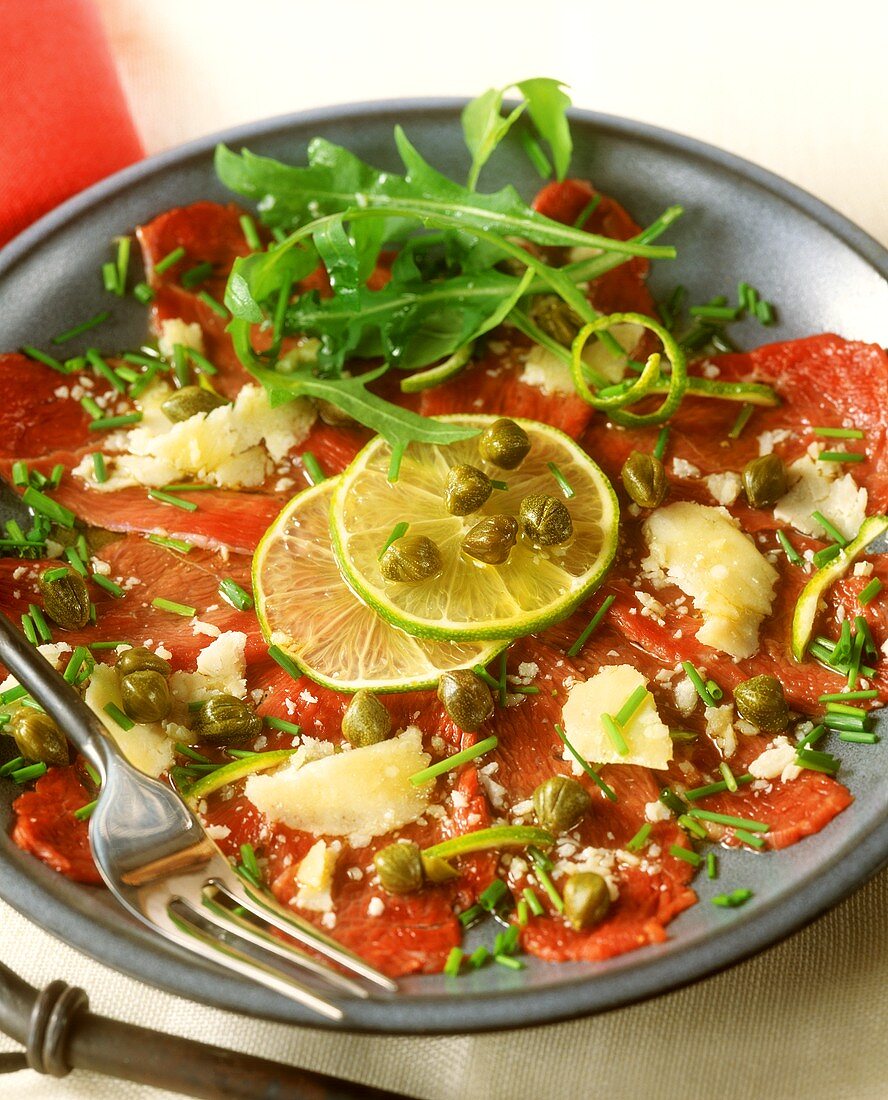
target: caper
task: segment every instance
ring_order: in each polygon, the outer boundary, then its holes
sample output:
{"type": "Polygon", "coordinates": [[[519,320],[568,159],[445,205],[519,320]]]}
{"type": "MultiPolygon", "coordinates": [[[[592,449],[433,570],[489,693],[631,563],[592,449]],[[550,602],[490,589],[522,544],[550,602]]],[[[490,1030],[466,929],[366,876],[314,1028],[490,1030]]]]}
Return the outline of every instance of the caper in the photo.
{"type": "Polygon", "coordinates": [[[39,577],[38,585],[43,601],[45,611],[56,624],[67,629],[78,629],[84,627],[89,620],[90,599],[85,580],[78,574],[69,569],[65,575],[47,579],[47,573],[56,571],[60,566],[55,565],[39,577]]]}
{"type": "Polygon", "coordinates": [[[406,583],[417,583],[435,576],[442,571],[442,563],[440,551],[436,543],[426,536],[403,536],[390,545],[380,560],[380,571],[386,580],[406,583]]]}
{"type": "Polygon", "coordinates": [[[668,492],[668,484],[663,463],[653,455],[637,451],[633,451],[626,460],[621,471],[621,478],[627,494],[635,504],[643,508],[655,508],[661,504],[668,492]]]}
{"type": "Polygon", "coordinates": [[[353,747],[362,747],[375,744],[385,740],[390,736],[392,727],[391,717],[385,706],[368,690],[359,690],[352,698],[343,716],[341,724],[342,733],[353,747]]]}
{"type": "Polygon", "coordinates": [[[322,422],[330,426],[343,426],[352,425],[356,423],[353,417],[343,411],[331,402],[324,399],[316,399],[315,403],[318,414],[322,422]]]}
{"type": "Polygon", "coordinates": [[[486,684],[471,671],[466,668],[443,673],[438,681],[437,696],[448,715],[458,728],[466,732],[475,732],[485,720],[489,718],[493,712],[493,703],[490,691],[486,684]]]}
{"type": "Polygon", "coordinates": [[[128,673],[120,679],[120,688],[123,708],[128,717],[137,722],[148,723],[161,721],[168,716],[171,708],[171,697],[167,679],[159,672],[148,669],[128,673]]]}
{"type": "Polygon", "coordinates": [[[419,890],[423,884],[423,866],[419,846],[412,842],[391,844],[377,852],[374,857],[374,864],[382,885],[388,892],[396,894],[408,894],[419,890]]]}
{"type": "Polygon", "coordinates": [[[444,497],[446,509],[453,515],[464,516],[477,511],[488,499],[492,491],[491,481],[482,471],[468,464],[461,464],[451,468],[448,474],[444,497]]]}
{"type": "Polygon", "coordinates": [[[192,732],[196,740],[221,743],[241,741],[259,734],[263,723],[244,702],[229,694],[221,693],[210,697],[204,702],[197,714],[193,725],[192,732]]]}
{"type": "Polygon", "coordinates": [[[69,760],[67,741],[52,718],[46,714],[29,707],[22,706],[15,712],[10,721],[9,728],[21,755],[30,760],[55,765],[66,765],[69,760]]]}
{"type": "Polygon", "coordinates": [[[425,878],[432,883],[438,884],[451,881],[459,876],[459,871],[447,860],[440,857],[421,854],[421,862],[425,878]]]}
{"type": "Polygon", "coordinates": [[[573,531],[572,519],[568,510],[562,501],[548,494],[536,493],[525,497],[520,503],[519,514],[522,529],[533,544],[539,546],[551,546],[563,544],[569,540],[573,531]]]}
{"type": "Polygon", "coordinates": [[[531,317],[538,327],[564,347],[571,345],[583,322],[571,306],[557,295],[536,295],[530,310],[531,317]]]}
{"type": "Polygon", "coordinates": [[[563,890],[563,896],[566,917],[573,928],[578,931],[590,928],[602,921],[606,915],[611,905],[610,895],[607,884],[601,876],[593,872],[578,872],[568,878],[563,890]]]}
{"type": "Polygon", "coordinates": [[[170,675],[170,665],[166,660],[144,647],[133,647],[122,652],[117,658],[116,667],[120,675],[124,676],[137,671],[153,671],[165,676],[170,675]]]}
{"type": "Polygon", "coordinates": [[[575,779],[561,775],[556,775],[547,779],[534,790],[532,798],[536,816],[540,826],[548,831],[558,834],[568,831],[588,812],[592,805],[592,800],[585,788],[575,779]]]}
{"type": "Polygon", "coordinates": [[[744,490],[749,504],[755,508],[770,507],[786,494],[788,487],[786,468],[781,458],[777,455],[772,453],[750,461],[745,467],[742,475],[744,490]]]}
{"type": "Polygon", "coordinates": [[[789,710],[780,681],[772,675],[762,674],[740,683],[734,690],[734,701],[741,716],[765,732],[780,732],[789,724],[789,710]]]}
{"type": "Polygon", "coordinates": [[[478,441],[479,452],[484,459],[497,467],[509,470],[517,468],[530,451],[531,444],[527,433],[511,419],[503,418],[497,420],[484,431],[478,441]]]}
{"type": "Polygon", "coordinates": [[[161,410],[168,419],[174,423],[185,421],[198,414],[206,414],[228,403],[224,398],[213,392],[200,386],[193,385],[184,387],[172,393],[161,405],[161,410]]]}
{"type": "Polygon", "coordinates": [[[495,515],[483,518],[470,529],[462,540],[462,549],[464,553],[482,562],[492,565],[501,565],[507,561],[511,550],[516,542],[518,531],[518,523],[513,517],[505,515],[495,515]]]}

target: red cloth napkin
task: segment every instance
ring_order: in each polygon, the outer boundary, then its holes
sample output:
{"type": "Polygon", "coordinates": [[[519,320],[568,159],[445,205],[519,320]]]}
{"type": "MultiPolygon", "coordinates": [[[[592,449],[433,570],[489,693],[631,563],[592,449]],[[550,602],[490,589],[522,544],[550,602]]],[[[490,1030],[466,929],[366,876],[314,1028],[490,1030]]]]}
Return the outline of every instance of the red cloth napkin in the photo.
{"type": "Polygon", "coordinates": [[[128,110],[98,14],[90,0],[0,0],[0,245],[67,198],[105,176],[141,158],[145,154],[128,110]]]}

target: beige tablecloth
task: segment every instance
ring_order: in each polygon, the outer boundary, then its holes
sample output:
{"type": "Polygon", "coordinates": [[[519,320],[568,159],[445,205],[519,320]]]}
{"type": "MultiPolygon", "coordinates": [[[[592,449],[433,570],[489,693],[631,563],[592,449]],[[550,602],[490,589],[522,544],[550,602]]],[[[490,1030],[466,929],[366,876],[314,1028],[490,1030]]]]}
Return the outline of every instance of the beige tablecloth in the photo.
{"type": "MultiPolygon", "coordinates": [[[[445,5],[402,0],[334,0],[311,5],[293,0],[99,0],[137,121],[150,152],[229,125],[311,106],[410,95],[464,95],[531,75],[556,75],[571,84],[577,105],[641,119],[714,142],[772,169],[830,202],[882,241],[888,242],[886,107],[882,58],[888,25],[883,2],[726,4],[636,1],[632,5],[451,0],[445,5]]],[[[601,1096],[613,1100],[707,1100],[883,1100],[888,1094],[888,875],[883,875],[807,930],[749,962],[687,990],[593,1019],[512,1034],[423,1039],[343,1037],[236,1018],[144,987],[82,957],[0,904],[0,955],[37,986],[59,977],[86,987],[98,1012],[436,1100],[601,1096]]],[[[147,1099],[161,1093],[78,1073],[58,1082],[22,1073],[0,1083],[3,1095],[20,1100],[147,1099]]]]}

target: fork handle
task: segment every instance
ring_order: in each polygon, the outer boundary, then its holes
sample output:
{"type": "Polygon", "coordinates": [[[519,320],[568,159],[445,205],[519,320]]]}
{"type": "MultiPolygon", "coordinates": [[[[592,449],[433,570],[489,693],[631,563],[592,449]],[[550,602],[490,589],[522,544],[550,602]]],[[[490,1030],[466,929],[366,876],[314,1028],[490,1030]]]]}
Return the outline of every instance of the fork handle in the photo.
{"type": "Polygon", "coordinates": [[[4,614],[0,612],[0,664],[4,665],[40,704],[99,773],[103,781],[112,760],[124,760],[98,718],[83,701],[78,693],[42,656],[4,614]]]}
{"type": "Polygon", "coordinates": [[[208,1100],[396,1100],[409,1100],[402,1094],[377,1089],[241,1053],[115,1021],[89,1012],[87,994],[62,982],[53,982],[40,993],[0,962],[0,1030],[26,1047],[26,1055],[10,1055],[0,1060],[0,1074],[29,1067],[59,1078],[76,1068],[208,1100]]]}

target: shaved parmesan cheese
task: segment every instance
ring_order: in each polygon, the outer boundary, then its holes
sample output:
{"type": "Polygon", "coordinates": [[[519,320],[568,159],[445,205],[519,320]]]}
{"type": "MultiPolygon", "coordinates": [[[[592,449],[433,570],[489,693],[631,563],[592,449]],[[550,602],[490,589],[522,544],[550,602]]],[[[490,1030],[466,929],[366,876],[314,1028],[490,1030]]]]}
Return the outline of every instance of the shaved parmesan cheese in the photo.
{"type": "Polygon", "coordinates": [[[162,356],[168,359],[173,358],[175,345],[179,344],[203,354],[204,350],[203,336],[200,324],[196,322],[188,323],[178,318],[170,318],[161,321],[158,348],[162,356]]]}
{"type": "Polygon", "coordinates": [[[382,835],[417,819],[427,809],[433,784],[414,786],[408,778],[428,765],[431,757],[423,750],[420,729],[411,725],[399,736],[373,745],[331,755],[303,764],[296,758],[275,773],[251,776],[246,782],[245,795],[272,822],[277,822],[317,835],[371,837],[382,835]]]}
{"type": "Polygon", "coordinates": [[[642,563],[643,570],[656,579],[668,578],[692,598],[695,607],[702,613],[704,623],[696,637],[703,644],[723,651],[736,658],[750,657],[757,649],[759,625],[771,610],[774,586],[778,577],[776,570],[756,548],[751,538],[740,530],[724,510],[689,502],[679,502],[653,512],[643,526],[650,553],[642,563]]]}
{"type": "MultiPolygon", "coordinates": [[[[660,718],[650,692],[622,732],[629,750],[627,755],[619,755],[601,721],[602,714],[615,715],[638,686],[648,686],[645,678],[634,667],[627,665],[606,666],[589,681],[575,683],[570,688],[562,713],[562,723],[568,739],[582,756],[590,762],[635,764],[656,769],[666,769],[672,757],[673,747],[668,728],[660,718]]],[[[564,749],[564,759],[573,760],[568,749],[564,749]]]]}
{"type": "Polygon", "coordinates": [[[771,780],[779,777],[784,783],[793,780],[800,774],[802,769],[794,763],[796,755],[796,746],[790,742],[786,736],[781,735],[773,740],[765,751],[764,751],[750,763],[748,771],[757,778],[771,780]]]}
{"type": "MultiPolygon", "coordinates": [[[[545,347],[535,344],[526,358],[524,370],[519,379],[523,383],[537,387],[545,394],[567,395],[575,392],[570,369],[564,361],[545,347]]],[[[601,341],[590,339],[584,348],[583,359],[586,364],[610,382],[616,382],[622,379],[625,369],[624,363],[614,358],[601,341]]],[[[609,330],[625,352],[630,353],[636,346],[644,331],[640,325],[626,323],[615,325],[609,330]]]]}
{"type": "Polygon", "coordinates": [[[706,707],[704,713],[706,724],[706,734],[717,746],[725,759],[732,757],[736,750],[737,744],[736,735],[733,724],[734,711],[733,704],[728,703],[718,707],[706,707]]]}
{"type": "Polygon", "coordinates": [[[118,709],[123,710],[117,671],[112,666],[97,664],[92,673],[84,697],[86,703],[102,722],[127,759],[132,765],[151,777],[157,778],[172,767],[174,760],[173,742],[167,737],[160,723],[143,724],[138,722],[129,730],[122,729],[105,711],[107,704],[114,704],[118,709]]]}
{"type": "Polygon", "coordinates": [[[297,907],[313,911],[327,912],[333,909],[331,893],[332,881],[339,850],[319,839],[310,849],[298,866],[295,873],[296,882],[299,888],[294,900],[297,907]]]}
{"type": "Polygon", "coordinates": [[[709,475],[705,480],[708,490],[718,505],[727,506],[733,504],[739,495],[742,487],[742,479],[738,473],[730,471],[709,475]]]}
{"type": "Polygon", "coordinates": [[[238,631],[229,631],[219,635],[215,640],[199,652],[196,663],[196,671],[192,673],[177,671],[170,678],[170,687],[173,698],[183,703],[203,700],[215,693],[226,693],[241,699],[246,697],[246,671],[245,652],[246,634],[238,631]]]}
{"type": "Polygon", "coordinates": [[[791,488],[774,506],[774,516],[779,522],[788,523],[802,533],[819,538],[826,538],[826,532],[819,523],[811,518],[813,511],[818,510],[849,540],[855,537],[866,516],[867,489],[858,487],[850,473],[838,477],[837,463],[816,461],[806,455],[789,465],[787,472],[791,488]]]}

